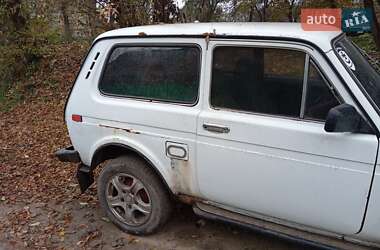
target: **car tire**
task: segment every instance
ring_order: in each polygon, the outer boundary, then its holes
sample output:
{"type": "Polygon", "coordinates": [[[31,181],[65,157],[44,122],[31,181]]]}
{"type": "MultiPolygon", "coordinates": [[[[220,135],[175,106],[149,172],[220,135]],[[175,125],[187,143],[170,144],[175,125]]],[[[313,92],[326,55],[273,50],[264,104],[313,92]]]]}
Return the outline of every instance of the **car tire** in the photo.
{"type": "Polygon", "coordinates": [[[106,163],[98,179],[98,196],[100,205],[112,222],[122,230],[129,233],[137,235],[146,235],[154,232],[168,220],[172,208],[172,204],[169,193],[157,175],[147,163],[140,158],[128,155],[119,157],[111,160],[106,163]]]}

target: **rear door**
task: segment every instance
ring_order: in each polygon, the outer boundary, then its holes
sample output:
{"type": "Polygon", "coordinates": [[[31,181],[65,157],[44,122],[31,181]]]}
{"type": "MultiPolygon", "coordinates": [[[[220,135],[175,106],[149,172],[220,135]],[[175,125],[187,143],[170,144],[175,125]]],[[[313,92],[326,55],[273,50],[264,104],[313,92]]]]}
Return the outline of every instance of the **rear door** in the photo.
{"type": "Polygon", "coordinates": [[[244,213],[248,212],[267,217],[272,217],[316,228],[344,234],[350,234],[358,232],[363,217],[378,145],[377,136],[370,134],[330,133],[324,132],[324,120],[329,109],[343,102],[353,103],[350,97],[319,54],[310,48],[295,44],[290,44],[256,42],[248,43],[221,41],[212,41],[209,47],[208,66],[212,69],[205,79],[210,86],[203,109],[199,116],[197,130],[197,159],[200,190],[204,197],[216,203],[233,208],[244,213]]]}

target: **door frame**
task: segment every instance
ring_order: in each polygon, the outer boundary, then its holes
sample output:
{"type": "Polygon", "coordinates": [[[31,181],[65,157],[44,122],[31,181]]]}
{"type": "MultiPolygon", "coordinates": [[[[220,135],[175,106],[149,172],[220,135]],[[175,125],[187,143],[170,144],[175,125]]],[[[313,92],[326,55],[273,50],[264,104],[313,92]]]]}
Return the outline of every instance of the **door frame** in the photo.
{"type": "MultiPolygon", "coordinates": [[[[206,53],[206,58],[205,66],[207,70],[204,71],[204,82],[202,110],[217,110],[211,106],[210,100],[211,96],[210,96],[212,77],[213,52],[216,47],[226,46],[237,47],[250,47],[267,48],[284,49],[297,50],[305,53],[308,58],[313,61],[315,65],[327,82],[335,88],[340,97],[344,102],[354,106],[360,113],[361,108],[357,104],[352,97],[350,93],[346,88],[339,77],[335,73],[324,56],[311,46],[303,43],[277,40],[264,40],[230,39],[220,39],[214,38],[209,41],[206,53]]],[[[282,117],[283,116],[265,114],[259,113],[225,109],[227,110],[235,112],[278,117],[282,117]]],[[[301,119],[305,122],[310,120],[305,119],[301,119]]],[[[285,117],[289,120],[294,118],[285,117]]],[[[305,64],[308,63],[305,59],[305,64]]],[[[319,122],[317,121],[310,121],[312,122],[319,122]]],[[[222,109],[221,107],[216,109],[222,109]]]]}

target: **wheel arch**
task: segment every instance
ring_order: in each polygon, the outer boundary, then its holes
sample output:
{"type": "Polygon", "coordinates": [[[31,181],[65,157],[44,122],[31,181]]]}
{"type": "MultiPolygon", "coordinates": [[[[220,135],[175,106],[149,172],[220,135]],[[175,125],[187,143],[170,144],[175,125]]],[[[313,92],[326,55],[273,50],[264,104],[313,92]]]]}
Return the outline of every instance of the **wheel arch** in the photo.
{"type": "Polygon", "coordinates": [[[168,178],[162,172],[159,167],[154,164],[150,157],[143,153],[139,150],[131,146],[124,144],[125,143],[108,142],[98,147],[94,152],[91,159],[91,163],[90,167],[93,171],[98,165],[107,160],[116,158],[120,156],[129,154],[135,155],[140,158],[144,160],[147,164],[155,173],[159,178],[171,195],[174,195],[172,190],[169,185],[168,178]]]}

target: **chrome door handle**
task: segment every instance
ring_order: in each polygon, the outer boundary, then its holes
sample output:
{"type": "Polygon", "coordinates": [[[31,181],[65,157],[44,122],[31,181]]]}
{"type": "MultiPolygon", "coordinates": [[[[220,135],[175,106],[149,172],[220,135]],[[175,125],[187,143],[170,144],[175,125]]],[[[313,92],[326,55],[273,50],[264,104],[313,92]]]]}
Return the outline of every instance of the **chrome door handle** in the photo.
{"type": "Polygon", "coordinates": [[[230,131],[230,129],[228,127],[219,125],[211,124],[205,124],[207,123],[203,124],[203,128],[206,130],[207,130],[211,132],[218,133],[229,133],[230,131]]]}

